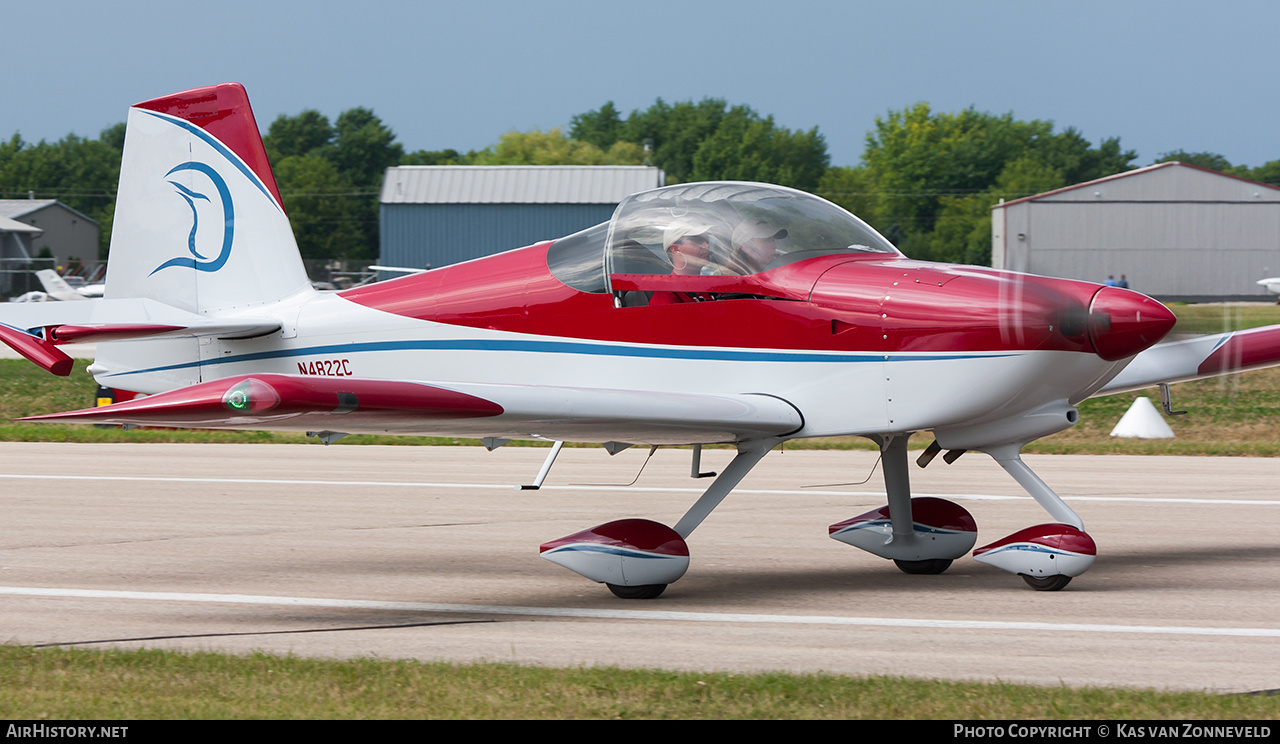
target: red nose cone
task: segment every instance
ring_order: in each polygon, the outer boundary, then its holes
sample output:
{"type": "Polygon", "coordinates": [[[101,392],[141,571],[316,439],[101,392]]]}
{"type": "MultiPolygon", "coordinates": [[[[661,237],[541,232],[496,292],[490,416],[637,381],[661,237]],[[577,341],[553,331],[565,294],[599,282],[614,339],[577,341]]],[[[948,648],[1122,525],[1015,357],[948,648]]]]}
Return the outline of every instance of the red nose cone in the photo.
{"type": "Polygon", "coordinates": [[[1171,330],[1177,320],[1174,314],[1162,304],[1140,293],[1115,287],[1104,287],[1095,294],[1090,306],[1089,321],[1089,334],[1097,355],[1108,361],[1117,361],[1137,354],[1155,344],[1171,330]]]}

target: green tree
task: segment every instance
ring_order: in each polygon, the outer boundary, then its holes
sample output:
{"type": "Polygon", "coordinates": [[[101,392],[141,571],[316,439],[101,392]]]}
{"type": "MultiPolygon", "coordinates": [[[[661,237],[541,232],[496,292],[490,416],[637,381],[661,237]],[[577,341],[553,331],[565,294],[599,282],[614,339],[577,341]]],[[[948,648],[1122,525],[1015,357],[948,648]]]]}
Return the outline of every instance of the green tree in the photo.
{"type": "Polygon", "coordinates": [[[696,103],[691,101],[669,104],[660,98],[646,110],[633,112],[623,120],[612,101],[599,109],[573,116],[569,139],[591,144],[606,151],[623,141],[639,147],[652,146],[650,162],[664,170],[668,181],[674,183],[695,180],[760,180],[811,190],[817,188],[829,161],[824,139],[816,128],[806,131],[793,131],[778,127],[772,117],[763,117],[746,105],[730,107],[723,99],[708,98],[696,103]]]}
{"type": "Polygon", "coordinates": [[[1179,162],[1275,186],[1280,186],[1280,160],[1268,162],[1256,168],[1251,168],[1241,165],[1232,165],[1224,156],[1209,152],[1191,153],[1180,150],[1162,154],[1156,162],[1179,162]]]}
{"type": "MultiPolygon", "coordinates": [[[[987,197],[1014,199],[1037,194],[1064,187],[1078,181],[1067,177],[1062,169],[1047,161],[1038,152],[1030,152],[1008,162],[997,177],[994,184],[986,191],[987,197]]],[[[1096,175],[1082,180],[1092,180],[1096,175]]]]}
{"type": "Polygon", "coordinates": [[[34,144],[24,142],[18,134],[0,145],[0,198],[25,198],[30,195],[36,198],[57,199],[98,222],[100,227],[99,256],[106,257],[119,174],[123,124],[104,130],[99,140],[87,140],[72,134],[55,143],[41,142],[34,144]]]}
{"type": "Polygon", "coordinates": [[[945,196],[940,198],[940,208],[934,229],[927,237],[918,239],[916,245],[923,246],[923,252],[933,260],[974,265],[990,264],[991,239],[990,198],[985,193],[971,196],[945,196]]]}
{"type": "Polygon", "coordinates": [[[901,111],[891,111],[868,135],[862,162],[877,195],[873,224],[908,254],[918,258],[970,262],[984,258],[989,251],[990,207],[1003,198],[1015,198],[1128,170],[1137,153],[1121,150],[1118,138],[1105,140],[1095,149],[1078,131],[1069,128],[1055,135],[1051,121],[1018,121],[1010,114],[996,116],[968,109],[956,114],[935,114],[925,102],[901,111]]]}
{"type": "Polygon", "coordinates": [[[400,165],[470,165],[477,153],[473,151],[463,154],[453,149],[433,151],[420,150],[404,155],[401,160],[400,165]]]}
{"type": "Polygon", "coordinates": [[[1062,185],[1076,184],[1132,169],[1132,162],[1136,157],[1136,152],[1122,150],[1119,138],[1103,139],[1095,148],[1074,128],[1069,127],[1059,134],[1037,139],[1033,144],[1032,150],[1038,154],[1041,161],[1060,171],[1063,179],[1062,185]]]}
{"type": "Polygon", "coordinates": [[[354,108],[341,113],[333,124],[319,112],[309,109],[295,116],[281,115],[271,124],[264,141],[302,256],[309,259],[334,258],[372,259],[378,254],[378,194],[385,168],[400,163],[405,153],[393,134],[370,109],[354,108]]]}
{"type": "Polygon", "coordinates": [[[351,183],[366,190],[380,188],[386,167],[398,165],[404,153],[402,145],[395,142],[395,135],[368,108],[354,108],[341,113],[336,121],[331,159],[346,179],[351,183]]]}
{"type": "Polygon", "coordinates": [[[723,117],[715,130],[700,143],[693,157],[690,180],[736,180],[770,182],[811,191],[817,188],[829,163],[825,140],[815,127],[807,132],[794,132],[776,127],[772,117],[762,118],[746,107],[736,107],[723,117]]]}
{"type": "Polygon", "coordinates": [[[1034,140],[1049,134],[1050,125],[1040,122],[1023,123],[1014,121],[1011,115],[995,117],[968,109],[957,114],[934,114],[924,102],[903,111],[891,111],[887,117],[877,119],[875,129],[868,134],[863,159],[881,194],[882,209],[879,217],[910,236],[926,236],[933,231],[944,196],[965,196],[983,191],[995,181],[1008,159],[1027,149],[1034,140]]]}
{"type": "Polygon", "coordinates": [[[934,260],[977,265],[989,265],[991,256],[991,227],[990,208],[1000,200],[1033,195],[1069,185],[1061,170],[1045,162],[1040,153],[1030,150],[1021,157],[1007,163],[993,185],[983,192],[968,196],[942,196],[939,201],[940,209],[934,229],[928,236],[927,252],[934,260]]]}
{"type": "Polygon", "coordinates": [[[648,110],[632,112],[623,125],[620,138],[643,145],[647,140],[653,143],[653,163],[665,171],[669,182],[682,182],[693,180],[693,159],[701,143],[714,132],[724,117],[727,103],[720,99],[705,99],[699,103],[685,102],[669,105],[659,98],[648,110]]]}
{"type": "Polygon", "coordinates": [[[1267,163],[1257,168],[1247,170],[1243,176],[1252,180],[1271,185],[1280,187],[1280,160],[1275,160],[1267,163]]]}
{"type": "Polygon", "coordinates": [[[307,154],[317,151],[325,151],[330,147],[335,135],[334,129],[327,117],[313,109],[308,109],[295,116],[280,115],[270,126],[268,132],[263,138],[264,146],[272,163],[278,162],[287,157],[307,154]]]}
{"type": "Polygon", "coordinates": [[[365,231],[373,229],[364,212],[364,200],[344,198],[349,184],[333,163],[319,151],[284,158],[273,167],[278,181],[289,186],[286,190],[282,185],[282,195],[301,255],[308,259],[335,258],[372,258],[376,253],[368,253],[365,231]]]}
{"type": "Polygon", "coordinates": [[[875,222],[878,209],[878,196],[869,173],[865,167],[834,166],[827,169],[823,174],[816,192],[820,196],[842,207],[867,222],[875,222]]]}
{"type": "Polygon", "coordinates": [[[616,141],[606,150],[588,142],[568,138],[558,128],[549,131],[511,132],[503,135],[498,144],[474,154],[468,159],[472,165],[582,165],[639,164],[643,162],[644,154],[641,148],[633,143],[616,141]]]}
{"type": "Polygon", "coordinates": [[[1177,162],[1223,173],[1230,173],[1236,168],[1223,156],[1215,153],[1207,152],[1191,153],[1180,150],[1162,154],[1155,163],[1177,162]]]}
{"type": "Polygon", "coordinates": [[[570,138],[588,143],[602,150],[607,150],[622,137],[623,121],[613,102],[608,100],[599,110],[576,115],[571,120],[570,138]]]}
{"type": "Polygon", "coordinates": [[[122,152],[126,133],[126,124],[122,121],[103,130],[100,134],[99,141],[116,152],[122,152]]]}

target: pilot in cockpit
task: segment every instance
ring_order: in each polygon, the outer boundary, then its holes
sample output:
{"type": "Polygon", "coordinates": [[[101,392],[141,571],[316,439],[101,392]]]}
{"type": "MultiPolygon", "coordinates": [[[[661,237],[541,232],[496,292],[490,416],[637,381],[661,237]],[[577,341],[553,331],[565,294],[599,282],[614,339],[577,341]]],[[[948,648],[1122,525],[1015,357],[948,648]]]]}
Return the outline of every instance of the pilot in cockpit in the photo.
{"type": "Polygon", "coordinates": [[[732,252],[727,262],[729,272],[745,275],[759,272],[775,259],[778,251],[777,240],[785,239],[789,232],[785,229],[780,229],[762,219],[748,219],[739,224],[735,229],[732,236],[732,252]]]}

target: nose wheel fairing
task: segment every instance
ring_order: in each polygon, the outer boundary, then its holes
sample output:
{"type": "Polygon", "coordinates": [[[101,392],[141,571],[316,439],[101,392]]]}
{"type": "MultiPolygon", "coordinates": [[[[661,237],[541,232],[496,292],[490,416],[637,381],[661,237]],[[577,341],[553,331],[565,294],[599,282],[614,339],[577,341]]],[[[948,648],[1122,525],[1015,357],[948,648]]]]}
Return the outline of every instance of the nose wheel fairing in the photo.
{"type": "Polygon", "coordinates": [[[974,559],[1022,576],[1030,586],[1039,590],[1057,590],[1063,588],[1069,580],[1084,573],[1092,564],[1096,556],[1096,543],[1086,532],[1065,524],[1043,524],[1024,529],[974,551],[974,559]]]}

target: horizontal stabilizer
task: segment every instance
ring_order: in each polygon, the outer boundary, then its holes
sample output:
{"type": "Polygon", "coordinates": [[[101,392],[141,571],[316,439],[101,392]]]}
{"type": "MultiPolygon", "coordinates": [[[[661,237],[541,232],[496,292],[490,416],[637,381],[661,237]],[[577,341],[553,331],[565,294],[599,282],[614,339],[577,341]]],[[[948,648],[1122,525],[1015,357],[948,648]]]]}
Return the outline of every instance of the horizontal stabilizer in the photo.
{"type": "Polygon", "coordinates": [[[93,343],[137,339],[212,336],[223,338],[248,338],[275,332],[281,328],[278,320],[254,317],[210,318],[146,298],[129,298],[75,302],[20,304],[7,303],[0,306],[0,340],[24,357],[45,369],[59,375],[69,374],[71,366],[70,358],[55,347],[60,344],[75,343],[93,343]]]}
{"type": "Polygon", "coordinates": [[[0,340],[26,359],[57,376],[69,376],[73,366],[73,360],[45,338],[22,331],[0,323],[0,340]]]}
{"type": "Polygon", "coordinates": [[[159,338],[214,336],[222,338],[247,338],[275,332],[281,328],[279,322],[267,320],[252,320],[244,322],[205,322],[189,326],[154,324],[121,324],[67,325],[49,326],[47,335],[54,344],[81,343],[159,338]]]}
{"type": "Polygon", "coordinates": [[[261,329],[269,326],[279,328],[279,321],[257,317],[223,315],[212,321],[209,316],[191,312],[156,300],[144,298],[121,298],[71,303],[0,303],[0,323],[19,329],[35,329],[66,325],[89,326],[112,326],[169,325],[192,329],[223,327],[231,329],[261,329]]]}

